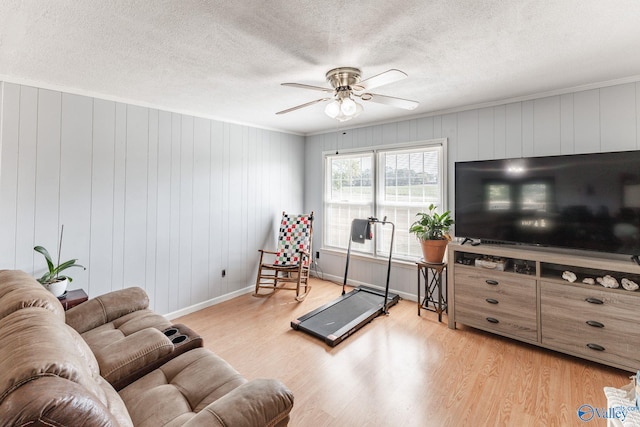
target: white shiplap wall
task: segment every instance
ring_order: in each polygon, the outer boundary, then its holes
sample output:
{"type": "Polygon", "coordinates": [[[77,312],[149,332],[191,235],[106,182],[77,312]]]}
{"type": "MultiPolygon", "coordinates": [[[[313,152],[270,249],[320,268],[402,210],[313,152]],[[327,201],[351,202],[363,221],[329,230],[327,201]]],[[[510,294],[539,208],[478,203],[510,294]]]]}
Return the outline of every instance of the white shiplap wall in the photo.
{"type": "MultiPolygon", "coordinates": [[[[458,161],[631,150],[640,149],[640,82],[635,82],[570,93],[470,110],[310,136],[306,138],[306,160],[305,209],[317,212],[314,230],[314,249],[322,249],[323,221],[322,193],[323,189],[323,152],[442,138],[448,139],[448,192],[449,208],[454,210],[454,163],[458,161]]],[[[357,260],[349,271],[349,279],[382,287],[387,273],[380,262],[357,260]]],[[[416,269],[414,265],[398,265],[394,267],[390,286],[406,298],[416,295],[416,269]]],[[[326,251],[317,262],[327,277],[342,280],[344,272],[344,257],[326,251]]]]}
{"type": "Polygon", "coordinates": [[[281,211],[302,212],[304,171],[304,138],[292,135],[66,93],[1,82],[0,121],[0,269],[21,269],[33,274],[42,273],[45,260],[32,249],[38,243],[55,253],[60,224],[65,226],[62,260],[77,258],[88,270],[68,270],[74,281],[71,288],[83,287],[92,296],[129,286],[141,286],[149,293],[153,308],[161,313],[168,313],[245,289],[255,281],[258,248],[274,247],[281,211]],[[221,277],[222,268],[226,270],[226,278],[221,277]]]}

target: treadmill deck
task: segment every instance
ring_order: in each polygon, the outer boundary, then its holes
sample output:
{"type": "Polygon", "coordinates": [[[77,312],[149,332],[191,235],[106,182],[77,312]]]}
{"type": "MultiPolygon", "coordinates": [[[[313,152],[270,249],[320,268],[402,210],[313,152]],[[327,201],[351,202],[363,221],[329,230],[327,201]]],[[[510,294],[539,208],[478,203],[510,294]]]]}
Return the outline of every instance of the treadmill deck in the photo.
{"type": "MultiPolygon", "coordinates": [[[[318,308],[291,322],[291,328],[301,330],[322,339],[330,346],[334,346],[341,342],[353,333],[368,323],[383,312],[384,292],[377,289],[361,286],[318,308]]],[[[391,307],[399,301],[399,296],[389,292],[387,308],[391,307]]]]}

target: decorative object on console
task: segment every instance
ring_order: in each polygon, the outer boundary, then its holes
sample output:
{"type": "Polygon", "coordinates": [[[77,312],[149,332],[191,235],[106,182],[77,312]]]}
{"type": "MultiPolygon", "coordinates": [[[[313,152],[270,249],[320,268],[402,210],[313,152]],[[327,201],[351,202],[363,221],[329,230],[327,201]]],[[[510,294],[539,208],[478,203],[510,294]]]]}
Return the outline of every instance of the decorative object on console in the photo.
{"type": "Polygon", "coordinates": [[[577,278],[576,274],[572,272],[567,270],[562,273],[562,278],[568,281],[573,283],[574,282],[578,279],[577,278]]]}
{"type": "Polygon", "coordinates": [[[617,280],[613,277],[609,275],[605,275],[605,276],[596,278],[598,279],[595,280],[604,287],[607,288],[613,288],[611,289],[619,288],[619,284],[617,280]]]}
{"type": "Polygon", "coordinates": [[[629,279],[625,278],[624,277],[621,281],[621,283],[623,288],[629,291],[635,291],[639,289],[639,285],[635,282],[629,279]]]}
{"type": "Polygon", "coordinates": [[[421,243],[424,260],[429,263],[442,263],[447,245],[451,239],[448,233],[451,226],[454,222],[450,215],[450,211],[446,211],[441,214],[436,213],[436,205],[432,204],[428,207],[428,212],[418,213],[419,219],[413,223],[409,229],[410,233],[414,233],[421,243]]]}
{"type": "Polygon", "coordinates": [[[43,255],[47,263],[48,271],[41,277],[37,281],[54,294],[54,296],[59,297],[63,296],[66,291],[68,283],[72,281],[72,277],[60,275],[60,273],[69,268],[74,267],[85,269],[84,266],[77,264],[77,259],[72,259],[61,263],[60,260],[62,243],[63,237],[64,225],[62,225],[58,247],[58,254],[57,263],[54,264],[48,251],[42,246],[35,246],[33,250],[43,255]]]}
{"type": "Polygon", "coordinates": [[[485,256],[475,260],[475,266],[478,267],[500,271],[505,271],[508,265],[508,261],[503,258],[495,257],[485,256]]]}

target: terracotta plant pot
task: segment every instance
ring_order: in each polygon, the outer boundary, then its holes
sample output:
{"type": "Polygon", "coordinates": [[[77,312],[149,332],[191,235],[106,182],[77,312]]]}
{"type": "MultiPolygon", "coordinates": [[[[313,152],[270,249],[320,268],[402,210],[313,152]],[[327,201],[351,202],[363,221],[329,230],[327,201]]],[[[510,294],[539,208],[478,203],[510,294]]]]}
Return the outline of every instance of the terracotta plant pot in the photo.
{"type": "Polygon", "coordinates": [[[423,255],[424,260],[429,263],[443,263],[444,255],[446,251],[448,240],[421,240],[420,242],[421,244],[423,255]]]}

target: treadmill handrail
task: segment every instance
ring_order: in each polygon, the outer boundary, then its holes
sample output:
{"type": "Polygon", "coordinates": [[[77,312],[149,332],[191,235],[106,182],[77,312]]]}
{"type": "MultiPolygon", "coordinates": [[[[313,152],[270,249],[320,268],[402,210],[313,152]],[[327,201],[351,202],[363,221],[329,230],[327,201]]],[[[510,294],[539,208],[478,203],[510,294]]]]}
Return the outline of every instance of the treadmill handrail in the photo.
{"type": "MultiPolygon", "coordinates": [[[[393,222],[387,221],[387,216],[385,216],[382,221],[381,221],[374,217],[367,218],[370,224],[380,223],[383,227],[388,224],[392,226],[387,272],[383,310],[383,314],[388,314],[388,300],[390,276],[392,261],[393,246],[395,233],[395,225],[393,222]]],[[[345,295],[345,289],[347,282],[348,273],[351,250],[352,236],[351,230],[348,246],[344,277],[342,289],[342,295],[345,295]]],[[[352,222],[352,228],[355,220],[355,218],[352,222]]]]}

